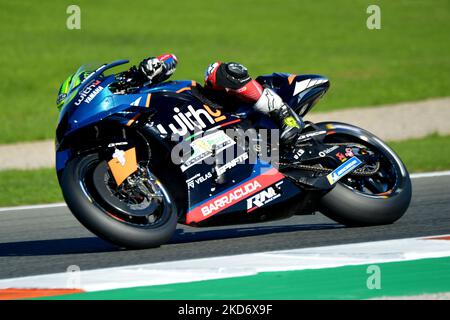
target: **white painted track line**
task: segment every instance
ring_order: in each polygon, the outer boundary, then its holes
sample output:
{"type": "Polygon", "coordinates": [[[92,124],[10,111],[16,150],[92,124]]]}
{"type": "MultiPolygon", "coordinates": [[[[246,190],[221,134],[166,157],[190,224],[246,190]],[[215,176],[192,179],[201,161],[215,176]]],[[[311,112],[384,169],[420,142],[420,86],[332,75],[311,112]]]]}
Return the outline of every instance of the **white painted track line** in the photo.
{"type": "Polygon", "coordinates": [[[32,205],[22,206],[6,207],[0,208],[0,212],[11,211],[20,211],[27,210],[40,209],[55,208],[62,207],[66,207],[66,204],[64,203],[55,203],[51,204],[44,204],[32,205]]]}
{"type": "Polygon", "coordinates": [[[76,288],[88,291],[108,290],[112,289],[167,284],[207,280],[254,275],[261,272],[272,272],[313,269],[333,268],[351,265],[359,265],[449,257],[450,253],[450,241],[438,239],[449,235],[389,240],[297,249],[265,252],[174,261],[87,270],[82,270],[76,273],[68,272],[6,279],[0,280],[0,289],[15,288],[76,288]]]}
{"type": "Polygon", "coordinates": [[[416,173],[410,174],[410,178],[413,179],[424,178],[433,177],[448,176],[450,175],[450,171],[436,171],[438,172],[434,172],[416,173]]]}
{"type": "MultiPolygon", "coordinates": [[[[34,209],[44,209],[51,208],[66,207],[66,203],[55,203],[51,204],[44,204],[32,205],[22,206],[6,207],[0,208],[0,212],[13,211],[33,210],[34,209]]],[[[415,173],[410,175],[410,178],[413,179],[428,178],[433,177],[450,176],[450,170],[448,171],[427,172],[423,173],[415,173]]]]}

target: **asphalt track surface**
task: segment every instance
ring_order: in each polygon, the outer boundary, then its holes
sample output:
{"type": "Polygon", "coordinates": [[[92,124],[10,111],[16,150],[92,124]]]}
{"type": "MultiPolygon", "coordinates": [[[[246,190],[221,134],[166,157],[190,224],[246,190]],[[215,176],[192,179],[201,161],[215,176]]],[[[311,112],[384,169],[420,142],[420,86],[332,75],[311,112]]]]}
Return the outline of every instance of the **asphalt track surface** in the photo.
{"type": "Polygon", "coordinates": [[[125,250],[116,248],[96,237],[79,224],[66,207],[4,211],[0,212],[0,279],[50,273],[65,272],[70,265],[77,265],[83,270],[128,265],[258,252],[361,242],[436,235],[443,234],[450,234],[450,176],[413,179],[413,200],[405,216],[392,225],[360,228],[346,228],[319,214],[311,216],[295,216],[289,219],[257,224],[207,228],[195,228],[179,225],[171,242],[156,249],[140,250],[125,250]]]}

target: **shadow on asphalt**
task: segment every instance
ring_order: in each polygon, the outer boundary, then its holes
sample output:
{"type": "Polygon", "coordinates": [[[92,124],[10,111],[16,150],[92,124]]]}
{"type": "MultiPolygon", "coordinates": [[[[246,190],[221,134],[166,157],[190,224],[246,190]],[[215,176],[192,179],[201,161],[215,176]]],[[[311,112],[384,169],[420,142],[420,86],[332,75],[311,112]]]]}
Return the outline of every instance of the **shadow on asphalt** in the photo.
{"type": "Polygon", "coordinates": [[[328,224],[309,224],[295,225],[273,226],[259,226],[251,227],[250,223],[248,227],[241,226],[233,228],[211,229],[207,229],[197,228],[199,229],[190,228],[189,231],[181,229],[177,229],[174,235],[169,243],[171,244],[193,242],[216,240],[254,236],[279,233],[302,231],[304,231],[344,228],[342,225],[334,223],[330,223],[328,224]],[[192,230],[199,230],[197,231],[190,231],[192,230]]]}
{"type": "Polygon", "coordinates": [[[81,238],[56,239],[44,240],[39,240],[19,242],[3,243],[0,244],[0,257],[11,256],[36,256],[57,255],[70,254],[93,253],[119,251],[120,249],[96,237],[85,237],[81,238]]]}
{"type": "MultiPolygon", "coordinates": [[[[4,243],[0,243],[0,257],[13,256],[38,256],[53,255],[76,254],[111,252],[124,250],[95,237],[84,237],[80,238],[56,239],[4,243]]],[[[331,223],[329,224],[286,225],[284,226],[269,226],[241,227],[214,229],[195,229],[199,231],[186,230],[182,229],[177,229],[169,244],[176,244],[235,238],[290,232],[345,228],[341,225],[331,223]]]]}

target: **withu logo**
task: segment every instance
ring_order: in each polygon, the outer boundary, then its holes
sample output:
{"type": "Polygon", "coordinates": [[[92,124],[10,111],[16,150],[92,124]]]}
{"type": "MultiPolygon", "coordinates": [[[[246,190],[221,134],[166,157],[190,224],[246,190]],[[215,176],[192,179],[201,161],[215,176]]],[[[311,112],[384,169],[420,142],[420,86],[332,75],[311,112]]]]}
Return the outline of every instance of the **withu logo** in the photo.
{"type": "Polygon", "coordinates": [[[78,100],[74,103],[78,107],[84,100],[87,104],[88,103],[94,99],[95,97],[103,88],[102,86],[97,86],[102,82],[99,80],[94,80],[90,85],[85,88],[80,92],[78,100]]]}
{"type": "MultiPolygon", "coordinates": [[[[176,114],[173,117],[177,124],[170,123],[168,126],[172,133],[177,135],[183,136],[190,132],[201,130],[207,127],[206,121],[210,124],[214,124],[221,121],[226,119],[226,116],[222,114],[220,110],[213,111],[211,108],[206,105],[203,105],[204,109],[200,108],[196,110],[191,104],[186,108],[190,111],[186,112],[180,112],[179,108],[176,107],[173,109],[176,114]]],[[[168,132],[162,124],[158,124],[157,127],[161,134],[167,134],[168,132]]]]}

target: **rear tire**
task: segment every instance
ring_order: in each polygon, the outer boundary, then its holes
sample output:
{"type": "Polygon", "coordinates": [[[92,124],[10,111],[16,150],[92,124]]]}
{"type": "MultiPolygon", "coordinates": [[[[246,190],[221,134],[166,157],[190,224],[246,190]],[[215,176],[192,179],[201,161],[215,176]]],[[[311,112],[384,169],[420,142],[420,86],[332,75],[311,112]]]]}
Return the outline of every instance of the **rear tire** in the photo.
{"type": "Polygon", "coordinates": [[[169,241],[171,238],[176,228],[178,218],[176,208],[170,195],[166,190],[166,194],[170,205],[164,206],[163,221],[153,226],[141,226],[133,225],[115,218],[95,200],[93,196],[86,189],[83,185],[90,168],[100,161],[98,155],[92,154],[85,156],[81,156],[69,161],[63,172],[61,179],[61,187],[64,198],[68,206],[76,218],[89,230],[101,238],[122,247],[128,248],[139,249],[156,247],[169,241]]]}
{"type": "Polygon", "coordinates": [[[355,192],[342,184],[338,183],[335,188],[324,196],[321,200],[319,210],[328,217],[338,222],[347,226],[369,226],[390,224],[396,221],[404,215],[409,205],[411,197],[411,183],[408,176],[406,187],[398,194],[389,198],[371,198],[355,192]]]}
{"type": "Polygon", "coordinates": [[[332,126],[335,133],[328,136],[331,140],[358,142],[369,146],[379,154],[383,156],[386,162],[390,164],[391,177],[395,177],[395,183],[388,192],[377,194],[368,194],[355,189],[345,183],[344,178],[329,192],[322,197],[319,203],[319,211],[334,220],[347,226],[369,226],[390,224],[402,217],[408,208],[411,200],[412,192],[411,181],[407,170],[403,163],[391,148],[374,135],[369,132],[358,127],[342,123],[321,123],[316,125],[326,128],[332,126]]]}

